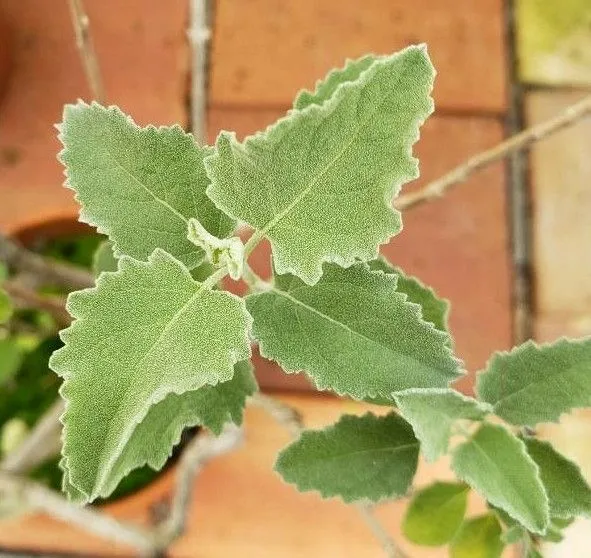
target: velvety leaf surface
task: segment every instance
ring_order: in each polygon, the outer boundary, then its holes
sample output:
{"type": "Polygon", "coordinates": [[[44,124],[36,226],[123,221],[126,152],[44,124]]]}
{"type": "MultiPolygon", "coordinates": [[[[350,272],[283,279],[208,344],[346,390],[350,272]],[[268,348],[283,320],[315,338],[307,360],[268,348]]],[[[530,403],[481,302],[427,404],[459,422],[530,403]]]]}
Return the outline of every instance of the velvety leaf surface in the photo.
{"type": "Polygon", "coordinates": [[[92,269],[94,275],[96,276],[105,271],[116,271],[118,266],[117,259],[114,255],[112,242],[108,240],[104,240],[98,247],[93,256],[92,269]]]}
{"type": "Polygon", "coordinates": [[[551,344],[541,345],[529,341],[509,352],[495,353],[484,371],[477,376],[477,390],[479,398],[493,405],[496,414],[512,424],[533,426],[538,423],[557,421],[561,414],[576,408],[591,406],[591,338],[576,340],[562,339],[551,344]]]}
{"type": "Polygon", "coordinates": [[[218,136],[216,153],[204,160],[211,183],[206,192],[219,208],[235,218],[245,221],[257,231],[249,249],[258,238],[267,237],[271,243],[277,273],[293,273],[309,284],[317,282],[322,274],[322,262],[331,261],[347,267],[357,259],[368,260],[376,257],[379,245],[386,242],[401,229],[400,213],[390,204],[402,185],[418,176],[417,161],[411,156],[411,148],[418,138],[418,128],[433,109],[431,94],[434,70],[423,46],[411,47],[391,56],[379,58],[355,80],[340,83],[328,100],[319,105],[314,103],[301,110],[294,110],[264,132],[256,134],[239,143],[234,134],[223,132],[218,136]]]}
{"type": "Polygon", "coordinates": [[[324,497],[340,496],[346,503],[366,499],[374,502],[382,499],[405,494],[411,485],[417,468],[419,445],[409,424],[394,413],[381,417],[369,413],[361,417],[345,415],[334,425],[322,430],[309,430],[280,453],[275,468],[287,482],[295,484],[300,491],[317,490],[324,497]]]}
{"type": "Polygon", "coordinates": [[[450,547],[450,558],[499,558],[503,550],[503,543],[501,539],[501,527],[496,517],[492,513],[466,521],[455,538],[450,547]]]}
{"type": "Polygon", "coordinates": [[[532,532],[543,533],[549,521],[549,512],[548,499],[540,478],[538,467],[526,452],[525,444],[503,427],[484,423],[469,440],[456,448],[453,454],[452,467],[458,477],[466,482],[492,504],[502,509],[532,532]]]}
{"type": "Polygon", "coordinates": [[[202,160],[213,151],[210,147],[198,147],[191,135],[184,132],[180,126],[140,128],[116,107],[105,108],[95,103],[90,105],[80,103],[66,106],[59,136],[64,146],[60,158],[66,168],[67,186],[76,192],[76,198],[82,206],[80,220],[95,226],[115,243],[115,255],[125,254],[144,261],[157,248],[162,248],[191,268],[203,261],[203,251],[187,240],[187,222],[190,217],[196,217],[209,232],[219,237],[227,235],[234,227],[234,222],[215,207],[204,193],[209,183],[202,160]]]}
{"type": "Polygon", "coordinates": [[[402,525],[403,534],[413,543],[425,546],[439,546],[448,543],[455,535],[462,524],[466,510],[469,488],[464,484],[444,482],[435,482],[435,483],[419,491],[412,499],[406,512],[402,525]]]}
{"type": "MultiPolygon", "coordinates": [[[[235,363],[250,357],[248,330],[251,322],[242,300],[226,292],[212,291],[207,284],[195,282],[180,261],[157,249],[146,264],[124,256],[119,261],[119,270],[115,273],[102,273],[95,288],[72,293],[68,300],[68,309],[75,319],[72,326],[60,333],[65,346],[53,354],[49,366],[65,379],[61,392],[67,403],[66,411],[62,419],[65,425],[63,454],[71,483],[90,500],[108,494],[112,488],[111,475],[134,432],[152,407],[172,393],[180,394],[233,379],[235,363]]],[[[161,447],[161,451],[167,455],[169,447],[161,447]]]]}
{"type": "Polygon", "coordinates": [[[454,390],[433,388],[431,389],[410,389],[395,394],[395,400],[402,415],[413,427],[415,434],[421,443],[421,449],[427,461],[432,462],[436,460],[447,452],[450,438],[454,424],[458,419],[479,420],[492,410],[485,404],[481,403],[454,390]]]}
{"type": "Polygon", "coordinates": [[[378,396],[391,398],[393,392],[412,387],[445,386],[460,375],[458,361],[454,358],[448,345],[449,336],[421,319],[419,306],[406,302],[406,296],[396,291],[396,277],[378,272],[372,272],[362,263],[344,269],[334,264],[325,264],[323,278],[312,287],[293,275],[276,275],[271,290],[251,295],[247,298],[247,307],[254,320],[253,335],[258,340],[261,353],[264,357],[276,360],[288,372],[306,371],[320,389],[328,389],[359,399],[378,396]]]}
{"type": "Polygon", "coordinates": [[[434,324],[436,328],[442,331],[448,331],[448,319],[450,304],[448,300],[439,298],[433,289],[423,284],[418,278],[405,274],[403,270],[394,266],[382,257],[368,262],[370,269],[394,275],[397,277],[397,291],[406,294],[409,302],[412,302],[420,306],[423,319],[434,324]]]}
{"type": "Polygon", "coordinates": [[[581,515],[591,515],[591,489],[582,475],[578,466],[555,450],[550,443],[532,438],[526,438],[525,443],[529,455],[539,467],[541,479],[549,498],[550,514],[554,517],[567,519],[581,515]]]}

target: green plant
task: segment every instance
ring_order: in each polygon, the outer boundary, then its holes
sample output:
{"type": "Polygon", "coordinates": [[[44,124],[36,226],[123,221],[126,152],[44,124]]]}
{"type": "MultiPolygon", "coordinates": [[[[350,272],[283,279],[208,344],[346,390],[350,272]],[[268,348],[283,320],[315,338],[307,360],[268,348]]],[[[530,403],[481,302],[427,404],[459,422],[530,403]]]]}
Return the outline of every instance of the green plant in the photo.
{"type": "Polygon", "coordinates": [[[246,400],[258,389],[249,363],[251,338],[258,342],[262,355],[277,361],[287,373],[304,370],[320,389],[382,405],[385,413],[345,416],[329,429],[306,431],[278,456],[277,471],[301,490],[313,490],[351,502],[376,502],[409,494],[420,452],[429,462],[449,453],[458,483],[436,483],[414,494],[402,528],[408,538],[421,545],[450,545],[451,556],[499,556],[505,543],[521,542],[527,554],[534,557],[540,539],[557,540],[563,527],[578,516],[591,514],[591,491],[576,466],[535,435],[534,426],[591,403],[591,339],[563,340],[541,347],[530,341],[510,352],[495,354],[477,380],[477,398],[465,396],[448,386],[464,373],[447,328],[448,305],[416,279],[378,257],[378,248],[401,230],[401,213],[390,205],[403,184],[418,177],[418,163],[410,154],[421,125],[434,108],[430,95],[435,72],[422,45],[390,56],[366,56],[330,73],[312,92],[300,92],[286,118],[240,143],[232,133],[221,132],[214,147],[200,147],[179,126],[139,128],[116,108],[80,103],[66,108],[60,131],[68,183],[82,206],[80,218],[111,238],[118,271],[102,273],[93,288],[70,294],[67,308],[76,321],[61,334],[64,346],[52,355],[50,366],[65,380],[60,391],[65,400],[63,451],[64,489],[72,499],[85,502],[109,495],[127,473],[145,464],[161,468],[185,427],[200,424],[219,434],[227,420],[240,424],[246,400]],[[272,244],[274,275],[271,283],[262,280],[248,267],[248,257],[263,238],[272,244]],[[466,498],[472,488],[489,503],[490,514],[465,520],[466,498]],[[251,290],[244,300],[224,290],[221,279],[245,279],[251,290]],[[241,221],[254,231],[246,244],[231,235],[241,221]]]}

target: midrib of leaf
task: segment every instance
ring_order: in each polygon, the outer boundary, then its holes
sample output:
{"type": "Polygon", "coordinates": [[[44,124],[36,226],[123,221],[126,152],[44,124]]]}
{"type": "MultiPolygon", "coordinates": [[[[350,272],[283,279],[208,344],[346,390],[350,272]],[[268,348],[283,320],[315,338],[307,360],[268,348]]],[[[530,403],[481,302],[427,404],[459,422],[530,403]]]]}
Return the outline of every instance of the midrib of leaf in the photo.
{"type": "MultiPolygon", "coordinates": [[[[479,444],[474,441],[474,437],[470,440],[474,445],[478,452],[482,454],[488,462],[492,464],[494,469],[503,477],[505,476],[496,463],[489,456],[483,449],[479,444]]],[[[524,509],[529,509],[529,507],[518,492],[516,492],[514,488],[512,482],[509,486],[512,494],[516,496],[516,499],[526,508],[524,509]]],[[[539,481],[539,468],[532,458],[532,462],[537,473],[537,477],[539,481]]],[[[512,515],[509,511],[505,510],[512,518],[519,522],[519,520],[512,515]]],[[[546,500],[548,503],[548,498],[546,495],[546,500]]],[[[527,456],[527,453],[524,454],[527,456]]]]}
{"type": "Polygon", "coordinates": [[[419,441],[413,443],[396,446],[389,446],[377,448],[358,450],[350,452],[332,455],[324,457],[320,457],[314,460],[319,462],[332,461],[347,458],[358,455],[361,455],[373,453],[389,452],[396,454],[419,446],[419,441]]]}
{"type": "Polygon", "coordinates": [[[188,224],[188,220],[167,202],[159,197],[153,192],[128,169],[121,163],[115,157],[109,150],[105,149],[104,152],[115,164],[118,168],[124,172],[156,201],[165,207],[177,217],[182,220],[186,224],[188,224]]]}
{"type": "MultiPolygon", "coordinates": [[[[249,255],[261,239],[269,232],[285,217],[308,195],[319,180],[334,166],[357,139],[360,132],[382,106],[386,98],[390,97],[393,87],[381,99],[375,108],[370,113],[367,118],[360,122],[356,127],[355,131],[351,136],[350,141],[345,143],[345,145],[320,173],[315,176],[311,181],[296,197],[290,204],[261,229],[257,231],[245,245],[245,253],[249,255]]],[[[404,62],[403,68],[398,77],[399,82],[402,74],[406,71],[406,62],[404,62]]],[[[317,108],[317,104],[310,107],[317,108]]]]}
{"type": "MultiPolygon", "coordinates": [[[[135,429],[147,414],[151,406],[155,405],[171,393],[182,394],[174,390],[165,392],[161,388],[149,398],[145,403],[143,409],[128,421],[128,425],[121,435],[120,440],[114,451],[105,456],[106,447],[104,445],[100,458],[103,466],[97,470],[102,471],[97,477],[94,490],[96,495],[99,495],[112,467],[116,463],[135,429]],[[107,457],[106,464],[104,458],[107,457]]],[[[139,361],[135,367],[134,379],[145,361],[182,315],[186,312],[187,308],[197,300],[208,287],[210,282],[208,277],[208,281],[201,284],[200,287],[172,317],[163,328],[161,332],[145,354],[139,361]]],[[[117,411],[111,416],[117,416],[121,408],[125,401],[125,397],[119,397],[117,405],[117,411]]],[[[110,422],[107,428],[107,439],[112,434],[113,422],[110,422]]],[[[133,381],[128,384],[134,385],[133,381]]]]}
{"type": "Polygon", "coordinates": [[[269,290],[289,300],[294,303],[345,330],[350,334],[361,338],[385,350],[389,353],[398,358],[402,356],[406,359],[422,366],[422,363],[413,357],[403,353],[398,353],[394,351],[388,346],[368,337],[361,332],[355,331],[345,324],[336,320],[313,307],[308,305],[284,291],[281,290],[274,286],[269,290]]]}

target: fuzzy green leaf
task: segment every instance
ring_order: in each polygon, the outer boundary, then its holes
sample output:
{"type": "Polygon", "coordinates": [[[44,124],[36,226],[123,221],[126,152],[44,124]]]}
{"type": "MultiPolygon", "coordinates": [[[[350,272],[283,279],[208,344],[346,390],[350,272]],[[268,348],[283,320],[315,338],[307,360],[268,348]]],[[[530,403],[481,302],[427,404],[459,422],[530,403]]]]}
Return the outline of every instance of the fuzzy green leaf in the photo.
{"type": "Polygon", "coordinates": [[[312,285],[320,279],[323,261],[331,261],[347,267],[357,259],[368,260],[376,257],[379,245],[386,242],[401,229],[400,213],[390,205],[402,185],[418,176],[417,162],[411,155],[412,146],[418,138],[418,128],[434,108],[430,95],[434,73],[424,46],[411,47],[391,56],[379,58],[355,80],[340,84],[329,99],[320,105],[312,103],[302,110],[294,110],[265,131],[238,142],[234,134],[223,132],[217,137],[217,152],[204,161],[212,183],[206,192],[219,208],[235,218],[245,221],[256,230],[255,239],[267,237],[271,243],[277,273],[293,273],[312,285]]]}
{"type": "Polygon", "coordinates": [[[97,277],[100,273],[108,271],[117,271],[118,261],[113,252],[113,245],[111,241],[105,239],[98,247],[93,255],[92,268],[93,274],[97,277]]]}
{"type": "Polygon", "coordinates": [[[360,399],[379,396],[391,398],[393,392],[412,387],[446,386],[460,374],[459,367],[448,346],[449,336],[421,319],[419,306],[406,302],[406,296],[396,291],[396,277],[378,272],[371,272],[365,264],[358,264],[345,269],[333,264],[325,264],[323,278],[312,287],[293,275],[276,275],[271,290],[251,295],[247,298],[247,307],[254,320],[253,335],[258,340],[261,354],[279,362],[287,372],[305,371],[320,389],[328,389],[360,399]]]}
{"type": "Polygon", "coordinates": [[[374,502],[384,498],[404,495],[410,487],[416,471],[418,460],[419,444],[414,436],[410,425],[394,413],[380,417],[369,413],[361,417],[345,415],[335,424],[322,430],[309,430],[302,433],[301,437],[280,453],[275,468],[286,481],[295,484],[300,491],[317,490],[324,497],[340,496],[346,503],[366,499],[374,502]]]}
{"type": "Polygon", "coordinates": [[[399,267],[395,267],[382,257],[369,262],[368,264],[372,270],[396,275],[398,279],[397,286],[397,291],[406,294],[409,302],[417,304],[421,307],[422,316],[424,320],[433,323],[436,328],[442,331],[448,331],[448,319],[450,304],[448,300],[439,298],[433,289],[425,285],[417,278],[406,274],[399,267]]]}
{"type": "Polygon", "coordinates": [[[567,519],[581,515],[591,516],[591,489],[582,475],[578,466],[555,450],[548,442],[537,440],[533,438],[526,438],[525,442],[529,455],[539,467],[541,479],[549,498],[550,514],[554,517],[567,519]]]}
{"type": "Polygon", "coordinates": [[[396,393],[394,397],[401,413],[404,417],[413,427],[416,436],[421,442],[421,449],[427,461],[431,463],[447,452],[454,424],[460,419],[473,420],[481,420],[490,410],[487,405],[479,402],[452,389],[433,389],[411,389],[396,393]]]}
{"type": "Polygon", "coordinates": [[[142,422],[136,427],[121,454],[112,467],[104,484],[103,495],[111,493],[125,476],[134,469],[147,464],[155,470],[161,469],[171,454],[173,447],[179,442],[183,429],[198,425],[205,426],[218,435],[227,422],[242,424],[243,412],[247,397],[256,391],[256,382],[252,373],[252,367],[248,361],[243,361],[235,365],[235,373],[231,380],[212,386],[205,386],[197,390],[186,392],[180,395],[171,393],[163,400],[151,407],[142,422]]]}
{"type": "Polygon", "coordinates": [[[533,426],[538,423],[557,421],[561,414],[575,408],[591,406],[591,338],[576,340],[562,339],[552,344],[540,345],[529,341],[509,352],[496,353],[489,362],[484,372],[480,373],[477,380],[477,390],[479,398],[493,405],[496,414],[512,424],[533,426]]]}
{"type": "Polygon", "coordinates": [[[465,522],[450,546],[450,558],[500,558],[504,547],[501,537],[502,530],[498,520],[494,514],[488,514],[488,515],[477,517],[465,522]]]}
{"type": "Polygon", "coordinates": [[[419,491],[412,499],[406,512],[402,525],[403,534],[413,543],[425,546],[440,546],[449,542],[455,535],[462,524],[466,510],[469,488],[464,484],[441,482],[437,482],[419,491]]]}
{"type": "Polygon", "coordinates": [[[11,298],[0,286],[0,324],[3,324],[9,321],[13,313],[13,306],[11,298]]]}
{"type": "Polygon", "coordinates": [[[549,522],[549,510],[548,499],[541,481],[537,465],[528,455],[524,443],[500,425],[483,424],[469,440],[456,448],[453,454],[452,467],[459,478],[466,482],[492,504],[502,509],[532,532],[543,533],[549,522]]]}
{"type": "Polygon", "coordinates": [[[293,104],[294,109],[303,109],[313,104],[320,105],[332,97],[341,84],[358,80],[362,72],[366,70],[375,63],[378,57],[371,55],[367,55],[355,60],[347,60],[343,68],[331,70],[324,79],[318,80],[314,91],[303,90],[299,92],[293,104]]]}
{"type": "Polygon", "coordinates": [[[65,147],[59,156],[66,168],[67,186],[75,191],[81,206],[80,220],[95,226],[115,243],[115,256],[124,254],[144,261],[157,248],[163,249],[192,269],[204,259],[204,252],[186,239],[188,218],[196,217],[209,232],[219,237],[226,236],[234,227],[234,222],[215,207],[204,193],[209,183],[202,160],[213,151],[210,147],[198,147],[191,135],[184,132],[180,126],[140,128],[116,107],[105,108],[95,103],[89,105],[80,103],[66,106],[59,136],[65,147]]]}
{"type": "Polygon", "coordinates": [[[64,418],[64,455],[70,483],[91,500],[108,494],[111,488],[110,476],[138,424],[142,422],[151,408],[172,393],[180,394],[231,380],[234,373],[234,364],[251,356],[248,332],[251,320],[242,300],[226,292],[212,291],[207,284],[195,282],[181,262],[161,250],[155,250],[146,264],[124,256],[119,261],[119,270],[115,273],[102,273],[96,287],[71,294],[68,300],[68,309],[75,319],[74,323],[60,334],[65,346],[53,354],[49,366],[65,379],[61,392],[67,403],[64,418]]]}

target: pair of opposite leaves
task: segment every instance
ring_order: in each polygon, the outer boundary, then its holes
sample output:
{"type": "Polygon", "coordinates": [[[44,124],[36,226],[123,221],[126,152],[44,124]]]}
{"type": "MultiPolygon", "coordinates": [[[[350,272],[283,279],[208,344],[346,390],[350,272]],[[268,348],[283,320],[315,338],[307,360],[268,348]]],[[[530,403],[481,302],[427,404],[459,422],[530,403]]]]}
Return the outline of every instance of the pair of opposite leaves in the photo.
{"type": "MultiPolygon", "coordinates": [[[[108,234],[121,258],[118,271],[100,276],[96,288],[72,294],[67,307],[76,320],[62,335],[65,347],[54,354],[50,366],[65,379],[62,393],[67,402],[63,451],[66,485],[83,500],[109,494],[123,475],[146,462],[155,467],[161,466],[185,423],[200,423],[218,430],[226,418],[239,421],[245,399],[256,387],[245,361],[250,357],[249,333],[252,320],[242,299],[193,280],[190,273],[203,261],[204,252],[186,239],[189,220],[195,217],[208,232],[220,238],[229,235],[239,218],[255,228],[255,238],[267,237],[271,241],[276,272],[286,273],[274,293],[297,305],[294,316],[320,302],[326,308],[316,318],[335,320],[334,313],[346,310],[350,324],[364,301],[379,311],[380,298],[396,297],[396,278],[373,272],[354,261],[374,259],[378,247],[401,229],[399,213],[391,208],[391,200],[403,183],[417,177],[417,161],[410,155],[420,125],[432,110],[431,92],[434,71],[423,47],[412,47],[389,57],[364,57],[331,74],[312,92],[301,92],[289,114],[270,128],[239,143],[233,134],[221,132],[215,148],[199,147],[178,127],[140,129],[117,109],[83,104],[67,107],[59,133],[65,147],[61,155],[70,185],[82,206],[80,218],[108,234]],[[211,419],[212,405],[208,398],[190,407],[189,416],[172,417],[171,393],[182,399],[207,388],[227,387],[232,393],[211,419]],[[335,298],[334,283],[348,284],[352,307],[335,298]],[[172,422],[159,441],[152,436],[164,416],[172,422]],[[244,366],[243,374],[234,374],[235,366],[244,366]]],[[[428,372],[421,385],[445,385],[459,373],[447,345],[448,337],[420,319],[420,311],[398,294],[393,316],[404,313],[417,328],[403,340],[425,355],[405,358],[412,372],[403,376],[402,384],[372,385],[336,369],[337,378],[314,378],[319,385],[358,397],[382,395],[417,384],[417,375],[428,372]]],[[[380,344],[371,339],[359,359],[380,359],[378,369],[391,370],[380,344]]],[[[342,337],[328,349],[338,354],[347,341],[342,337]]],[[[282,351],[288,350],[289,337],[281,336],[282,351]]],[[[255,314],[261,299],[248,308],[255,314]]],[[[289,323],[275,325],[289,332],[289,323]]],[[[270,333],[268,345],[278,340],[270,333]]],[[[300,367],[301,357],[291,363],[300,367]]]]}

